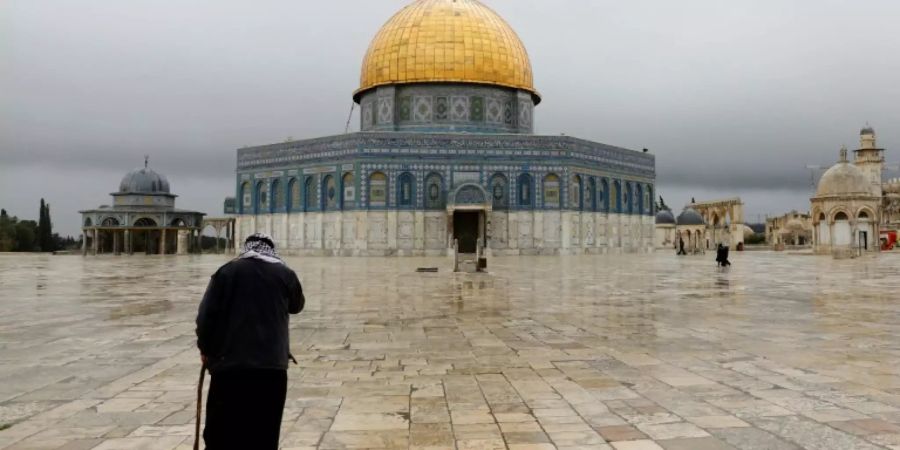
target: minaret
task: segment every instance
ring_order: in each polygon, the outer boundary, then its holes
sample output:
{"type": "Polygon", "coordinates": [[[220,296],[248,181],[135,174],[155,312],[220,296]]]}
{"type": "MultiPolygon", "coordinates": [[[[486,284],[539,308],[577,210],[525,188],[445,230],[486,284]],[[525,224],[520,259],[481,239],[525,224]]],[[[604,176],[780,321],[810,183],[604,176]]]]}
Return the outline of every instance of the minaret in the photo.
{"type": "Polygon", "coordinates": [[[867,124],[860,132],[860,148],[854,151],[856,155],[854,164],[862,170],[869,179],[873,187],[873,192],[875,192],[880,196],[882,193],[882,177],[884,162],[884,149],[877,148],[875,130],[867,124]]]}

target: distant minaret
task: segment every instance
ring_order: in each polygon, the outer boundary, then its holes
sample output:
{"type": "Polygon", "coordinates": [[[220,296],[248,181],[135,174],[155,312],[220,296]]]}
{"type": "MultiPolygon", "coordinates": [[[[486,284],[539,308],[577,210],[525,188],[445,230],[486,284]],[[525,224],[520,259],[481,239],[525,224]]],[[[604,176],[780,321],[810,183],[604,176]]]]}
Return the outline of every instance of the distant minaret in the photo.
{"type": "Polygon", "coordinates": [[[884,162],[884,149],[877,148],[876,139],[876,135],[874,129],[867,124],[860,132],[860,148],[854,151],[856,155],[854,164],[864,171],[872,184],[875,192],[882,195],[882,177],[884,162]]]}

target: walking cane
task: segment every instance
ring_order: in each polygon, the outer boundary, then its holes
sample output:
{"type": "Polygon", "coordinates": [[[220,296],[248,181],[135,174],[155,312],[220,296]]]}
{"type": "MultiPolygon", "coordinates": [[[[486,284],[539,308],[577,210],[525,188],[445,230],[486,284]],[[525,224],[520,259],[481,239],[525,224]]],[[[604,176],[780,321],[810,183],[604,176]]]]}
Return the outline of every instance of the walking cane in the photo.
{"type": "Polygon", "coordinates": [[[198,450],[200,449],[200,426],[202,414],[202,396],[204,381],[206,370],[206,365],[204,361],[201,367],[201,371],[199,377],[197,392],[196,420],[195,427],[195,437],[193,449],[198,450]]]}

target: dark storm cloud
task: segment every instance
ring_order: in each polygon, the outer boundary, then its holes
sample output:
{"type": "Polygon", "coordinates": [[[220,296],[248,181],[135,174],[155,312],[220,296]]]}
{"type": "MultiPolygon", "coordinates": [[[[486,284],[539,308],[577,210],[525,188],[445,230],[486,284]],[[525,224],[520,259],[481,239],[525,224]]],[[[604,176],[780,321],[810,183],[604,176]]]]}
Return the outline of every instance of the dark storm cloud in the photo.
{"type": "MultiPolygon", "coordinates": [[[[381,25],[405,0],[273,1],[182,0],[6,0],[0,6],[0,207],[31,217],[41,196],[55,205],[54,218],[64,232],[76,233],[79,209],[106,202],[122,175],[151,154],[151,165],[167,175],[179,196],[179,205],[219,214],[222,198],[231,194],[235,154],[238,147],[343,133],[365,47],[381,25]]],[[[545,99],[536,112],[539,134],[566,134],[636,149],[649,148],[657,157],[659,190],[671,205],[680,205],[690,199],[742,195],[750,215],[807,208],[810,191],[807,164],[831,165],[841,144],[854,148],[859,127],[871,120],[891,161],[898,159],[892,149],[900,146],[900,83],[900,38],[895,31],[900,3],[884,0],[861,3],[842,1],[670,1],[484,0],[510,22],[524,40],[533,61],[536,85],[545,99]]]]}

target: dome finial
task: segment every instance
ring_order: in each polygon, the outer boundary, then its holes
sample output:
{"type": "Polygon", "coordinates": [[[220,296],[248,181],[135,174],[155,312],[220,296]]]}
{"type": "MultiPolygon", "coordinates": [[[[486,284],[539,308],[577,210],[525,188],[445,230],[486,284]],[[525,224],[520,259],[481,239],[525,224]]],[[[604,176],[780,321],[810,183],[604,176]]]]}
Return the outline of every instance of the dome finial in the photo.
{"type": "Polygon", "coordinates": [[[144,160],[145,166],[144,164],[145,169],[148,168],[149,156],[150,155],[145,155],[145,162],[144,160]]]}

